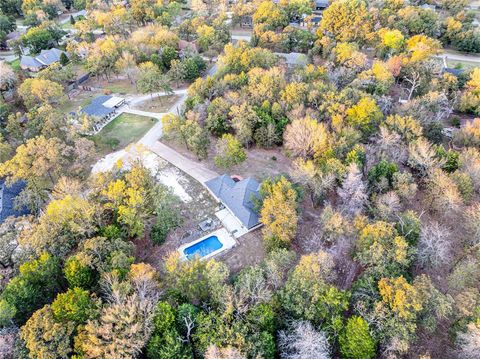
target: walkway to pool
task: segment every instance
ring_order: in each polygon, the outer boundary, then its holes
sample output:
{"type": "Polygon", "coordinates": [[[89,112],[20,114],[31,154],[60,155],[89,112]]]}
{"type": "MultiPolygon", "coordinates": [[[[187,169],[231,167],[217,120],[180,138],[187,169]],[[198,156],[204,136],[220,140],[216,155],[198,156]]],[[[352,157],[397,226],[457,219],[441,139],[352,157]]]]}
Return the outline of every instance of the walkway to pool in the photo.
{"type": "Polygon", "coordinates": [[[178,249],[182,259],[186,260],[199,256],[202,260],[210,258],[226,250],[233,248],[237,243],[235,240],[226,229],[223,227],[187,244],[182,245],[178,249]]]}

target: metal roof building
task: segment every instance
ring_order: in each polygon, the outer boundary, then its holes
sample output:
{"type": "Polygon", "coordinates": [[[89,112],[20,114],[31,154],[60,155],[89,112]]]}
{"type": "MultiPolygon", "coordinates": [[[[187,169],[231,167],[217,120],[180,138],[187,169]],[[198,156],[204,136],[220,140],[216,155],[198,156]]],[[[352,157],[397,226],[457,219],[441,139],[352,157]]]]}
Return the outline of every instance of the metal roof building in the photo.
{"type": "Polygon", "coordinates": [[[259,191],[260,184],[254,179],[250,177],[236,182],[229,175],[222,175],[205,182],[205,184],[212,193],[246,228],[251,229],[260,224],[258,214],[254,209],[253,199],[260,198],[259,191]]]}
{"type": "Polygon", "coordinates": [[[90,116],[97,117],[101,118],[106,117],[116,112],[116,109],[125,103],[125,99],[120,97],[108,95],[101,95],[92,99],[91,103],[81,109],[81,112],[90,116]]]}
{"type": "Polygon", "coordinates": [[[113,108],[107,107],[103,105],[106,102],[112,98],[112,96],[106,95],[100,95],[93,99],[92,99],[91,103],[81,109],[81,112],[86,114],[90,116],[99,117],[103,117],[107,116],[115,111],[115,109],[113,108]]]}

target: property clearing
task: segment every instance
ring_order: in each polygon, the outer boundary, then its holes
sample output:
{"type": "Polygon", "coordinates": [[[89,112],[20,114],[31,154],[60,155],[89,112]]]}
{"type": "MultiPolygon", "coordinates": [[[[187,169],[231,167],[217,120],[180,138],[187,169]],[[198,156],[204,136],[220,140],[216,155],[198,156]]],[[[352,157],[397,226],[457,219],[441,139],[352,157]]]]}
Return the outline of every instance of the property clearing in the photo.
{"type": "Polygon", "coordinates": [[[157,119],[127,113],[123,113],[107,125],[97,134],[91,137],[95,144],[98,152],[101,156],[126,147],[131,143],[137,141],[145,135],[151,127],[152,127],[157,123],[157,119]]]}
{"type": "Polygon", "coordinates": [[[181,98],[177,95],[168,95],[166,96],[162,96],[154,97],[153,99],[147,100],[135,106],[135,108],[141,110],[149,112],[160,113],[164,113],[168,112],[171,107],[181,98]]]}

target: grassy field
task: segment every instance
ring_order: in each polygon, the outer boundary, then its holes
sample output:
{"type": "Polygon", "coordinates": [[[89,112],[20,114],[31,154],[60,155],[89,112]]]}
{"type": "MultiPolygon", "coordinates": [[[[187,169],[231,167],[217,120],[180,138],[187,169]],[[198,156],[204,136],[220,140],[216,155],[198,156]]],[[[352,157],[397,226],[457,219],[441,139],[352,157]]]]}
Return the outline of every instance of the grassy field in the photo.
{"type": "Polygon", "coordinates": [[[10,63],[11,66],[13,70],[18,71],[22,70],[21,69],[20,64],[20,59],[17,59],[11,62],[10,63]]]}
{"type": "Polygon", "coordinates": [[[150,100],[143,102],[135,107],[139,109],[145,111],[157,113],[163,113],[168,111],[176,102],[180,97],[176,95],[170,95],[166,96],[162,96],[156,97],[150,100]]]}
{"type": "Polygon", "coordinates": [[[120,80],[114,79],[113,83],[103,82],[99,84],[101,88],[111,91],[113,93],[125,94],[136,93],[138,92],[135,86],[136,85],[131,84],[129,80],[120,80]]]}
{"type": "Polygon", "coordinates": [[[459,68],[464,70],[468,70],[472,69],[476,67],[480,67],[480,65],[479,63],[464,61],[451,60],[447,60],[447,63],[448,67],[453,68],[459,68]]]}
{"type": "Polygon", "coordinates": [[[100,132],[90,138],[94,141],[94,142],[100,155],[102,156],[123,148],[133,142],[135,142],[141,138],[157,121],[156,119],[132,114],[123,113],[103,128],[100,132]]]}

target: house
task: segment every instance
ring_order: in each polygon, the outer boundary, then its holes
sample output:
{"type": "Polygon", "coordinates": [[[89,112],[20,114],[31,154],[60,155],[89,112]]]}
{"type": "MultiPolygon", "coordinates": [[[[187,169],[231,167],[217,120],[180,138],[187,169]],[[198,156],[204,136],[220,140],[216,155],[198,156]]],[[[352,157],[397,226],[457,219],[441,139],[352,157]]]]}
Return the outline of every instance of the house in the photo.
{"type": "Polygon", "coordinates": [[[63,53],[67,54],[64,51],[54,48],[47,50],[42,50],[39,55],[34,57],[25,55],[21,57],[20,66],[23,70],[27,70],[33,72],[37,72],[54,63],[59,62],[62,54],[63,53]]]}
{"type": "Polygon", "coordinates": [[[21,181],[18,181],[13,184],[9,186],[4,179],[0,179],[0,223],[4,222],[6,218],[12,216],[17,217],[29,214],[28,208],[23,208],[19,209],[15,208],[15,199],[25,187],[25,183],[21,181]]]}
{"type": "Polygon", "coordinates": [[[255,179],[250,177],[245,179],[233,178],[225,174],[205,182],[206,186],[212,194],[224,207],[224,208],[216,213],[217,216],[228,230],[237,237],[250,231],[260,226],[261,224],[254,204],[255,200],[260,198],[259,190],[260,185],[255,179]]]}
{"type": "Polygon", "coordinates": [[[459,77],[465,72],[463,69],[452,68],[444,67],[443,69],[443,73],[448,73],[458,78],[459,77]]]}
{"type": "Polygon", "coordinates": [[[322,10],[326,9],[329,5],[329,0],[316,0],[315,3],[315,10],[319,11],[322,10]]]}
{"type": "Polygon", "coordinates": [[[107,120],[111,118],[116,114],[116,110],[120,107],[125,104],[125,99],[120,97],[109,95],[100,95],[95,98],[86,106],[81,109],[81,113],[104,120],[107,120]]]}
{"type": "Polygon", "coordinates": [[[21,36],[21,33],[18,31],[12,31],[6,35],[5,40],[6,49],[13,49],[13,44],[19,40],[21,36]]]}

